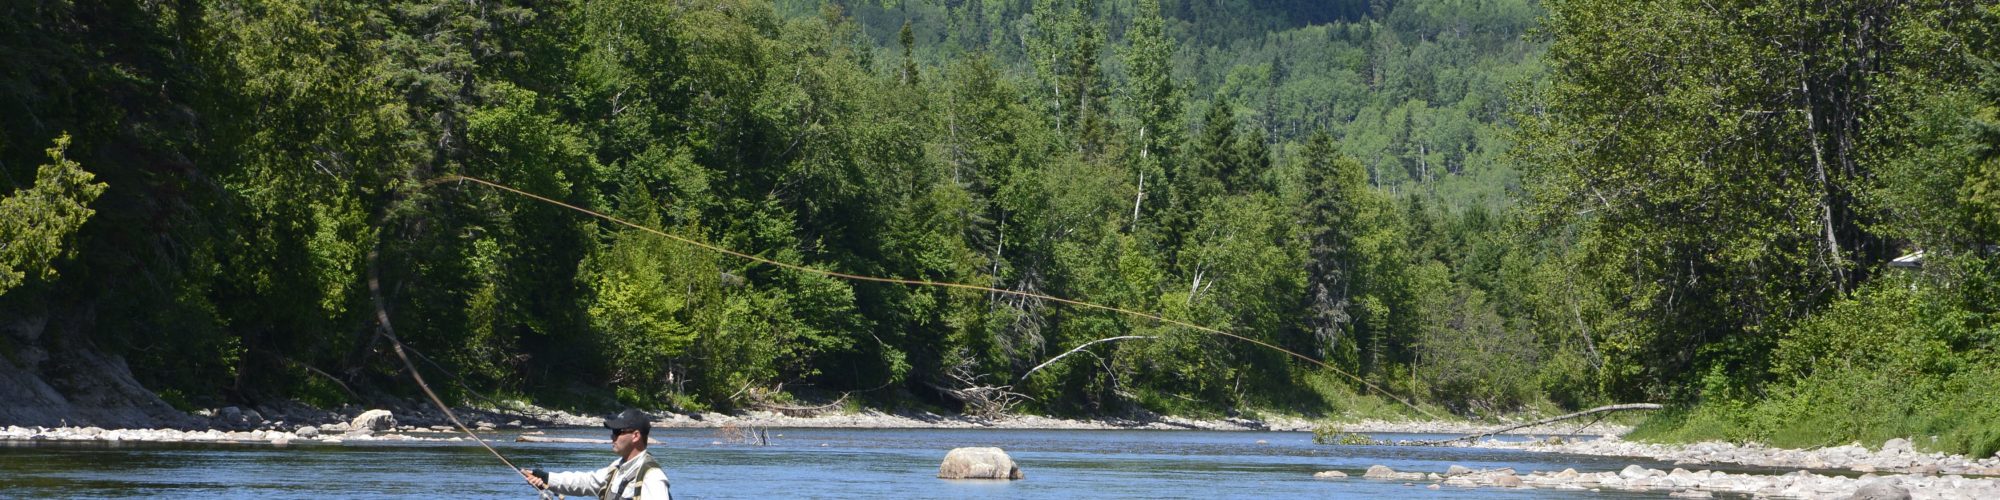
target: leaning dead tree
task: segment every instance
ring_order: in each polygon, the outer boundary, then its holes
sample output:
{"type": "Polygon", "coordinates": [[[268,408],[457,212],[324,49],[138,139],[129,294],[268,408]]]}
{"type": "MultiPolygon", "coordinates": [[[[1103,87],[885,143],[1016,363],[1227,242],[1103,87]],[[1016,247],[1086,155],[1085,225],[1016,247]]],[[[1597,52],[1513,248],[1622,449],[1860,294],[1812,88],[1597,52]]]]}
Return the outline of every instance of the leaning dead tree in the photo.
{"type": "Polygon", "coordinates": [[[1012,390],[1012,385],[992,385],[979,383],[984,374],[974,375],[970,364],[962,364],[951,371],[950,376],[958,387],[946,387],[931,383],[925,384],[959,401],[964,405],[963,415],[985,420],[993,420],[1006,416],[1015,405],[1032,398],[1012,390]]]}
{"type": "MultiPolygon", "coordinates": [[[[978,382],[985,374],[973,374],[973,366],[967,363],[954,367],[950,374],[958,387],[945,387],[935,384],[926,384],[962,402],[965,408],[963,413],[968,416],[989,420],[1006,416],[1014,405],[1032,398],[1012,390],[1012,385],[991,385],[978,382]]],[[[1158,337],[1152,336],[1127,335],[1099,339],[1087,342],[1043,362],[1020,375],[1016,383],[1024,381],[1032,374],[1068,356],[1082,352],[1088,353],[1087,347],[1101,343],[1134,339],[1153,339],[1158,337]]]]}
{"type": "Polygon", "coordinates": [[[1603,406],[1582,411],[1510,426],[1487,432],[1469,435],[1450,439],[1408,442],[1409,445],[1431,446],[1463,441],[1471,441],[1519,429],[1549,424],[1592,415],[1600,415],[1599,420],[1613,412],[1631,410],[1659,410],[1663,405],[1647,403],[1634,403],[1603,406]]]}
{"type": "Polygon", "coordinates": [[[1155,339],[1155,336],[1126,335],[1099,339],[1082,344],[1060,355],[1054,357],[1026,371],[1019,377],[1017,381],[1024,381],[1033,373],[1056,362],[1061,359],[1068,356],[1084,350],[1090,346],[1096,344],[1121,340],[1136,339],[1155,339]]]}

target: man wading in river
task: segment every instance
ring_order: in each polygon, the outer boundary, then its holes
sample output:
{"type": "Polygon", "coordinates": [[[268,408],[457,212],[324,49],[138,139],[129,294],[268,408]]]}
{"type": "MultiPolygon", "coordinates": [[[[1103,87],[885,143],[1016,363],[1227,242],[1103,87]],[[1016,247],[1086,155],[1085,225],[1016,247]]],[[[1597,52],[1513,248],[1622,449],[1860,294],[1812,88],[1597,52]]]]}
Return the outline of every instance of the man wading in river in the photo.
{"type": "Polygon", "coordinates": [[[604,425],[613,432],[612,449],[620,457],[609,466],[595,471],[550,473],[522,468],[521,472],[531,486],[562,495],[596,497],[602,499],[670,500],[669,482],[665,474],[646,450],[650,429],[650,418],[639,410],[629,409],[605,421],[604,425]]]}

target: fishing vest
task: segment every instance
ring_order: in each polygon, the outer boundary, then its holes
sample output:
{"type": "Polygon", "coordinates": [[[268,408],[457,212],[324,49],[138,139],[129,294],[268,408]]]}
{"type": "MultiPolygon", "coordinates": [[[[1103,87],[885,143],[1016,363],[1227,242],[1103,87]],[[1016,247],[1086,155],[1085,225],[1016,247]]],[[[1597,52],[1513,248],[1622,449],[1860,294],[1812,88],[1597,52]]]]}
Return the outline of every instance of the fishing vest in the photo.
{"type": "MultiPolygon", "coordinates": [[[[600,490],[599,500],[614,500],[622,498],[620,494],[624,492],[626,488],[635,482],[639,484],[632,487],[631,498],[641,498],[645,474],[660,468],[648,452],[643,457],[634,472],[628,476],[619,477],[619,481],[615,485],[611,484],[600,490]]],[[[617,468],[613,467],[612,475],[616,475],[617,468]]]]}

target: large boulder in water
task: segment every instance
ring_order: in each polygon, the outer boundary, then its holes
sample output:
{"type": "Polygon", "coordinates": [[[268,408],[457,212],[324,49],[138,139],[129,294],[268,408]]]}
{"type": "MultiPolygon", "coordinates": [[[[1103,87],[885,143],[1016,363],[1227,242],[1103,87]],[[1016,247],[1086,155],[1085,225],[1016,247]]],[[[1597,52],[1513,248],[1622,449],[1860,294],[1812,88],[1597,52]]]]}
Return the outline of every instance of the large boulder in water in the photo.
{"type": "Polygon", "coordinates": [[[1007,454],[999,448],[989,447],[955,448],[949,452],[940,466],[938,478],[945,479],[997,479],[1014,480],[1023,479],[1024,475],[1007,454]]]}
{"type": "Polygon", "coordinates": [[[384,431],[393,430],[396,425],[396,421],[392,413],[387,410],[373,409],[364,412],[352,420],[350,426],[352,431],[366,430],[371,431],[384,431]]]}

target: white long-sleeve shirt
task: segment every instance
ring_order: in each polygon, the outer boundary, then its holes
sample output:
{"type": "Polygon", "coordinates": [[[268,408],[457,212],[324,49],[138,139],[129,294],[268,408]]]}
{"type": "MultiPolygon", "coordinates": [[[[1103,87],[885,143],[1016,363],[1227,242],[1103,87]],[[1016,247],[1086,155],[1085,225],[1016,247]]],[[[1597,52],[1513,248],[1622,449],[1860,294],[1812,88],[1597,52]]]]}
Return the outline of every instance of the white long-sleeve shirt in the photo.
{"type": "Polygon", "coordinates": [[[550,474],[548,481],[549,491],[568,496],[585,496],[609,499],[670,500],[670,486],[667,476],[647,452],[641,451],[628,460],[621,459],[604,468],[587,472],[567,472],[550,474]]]}

